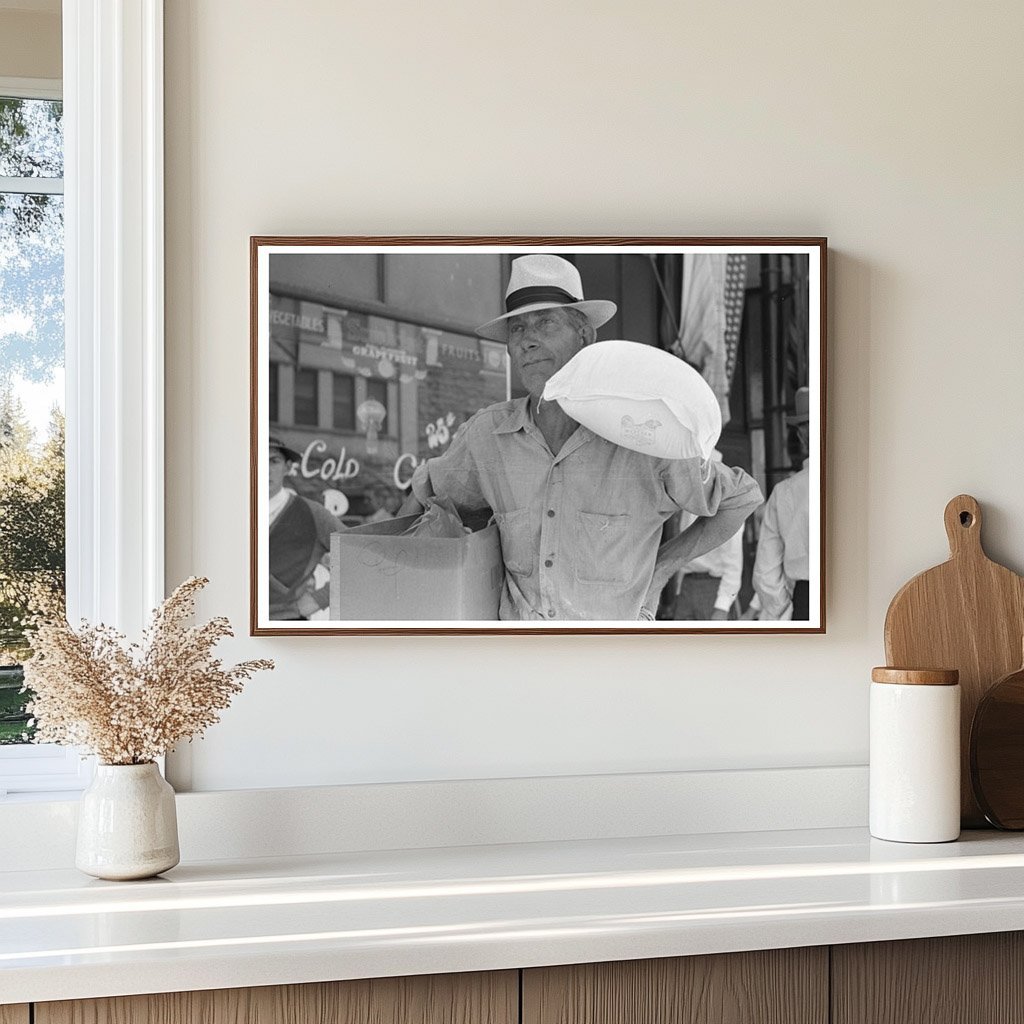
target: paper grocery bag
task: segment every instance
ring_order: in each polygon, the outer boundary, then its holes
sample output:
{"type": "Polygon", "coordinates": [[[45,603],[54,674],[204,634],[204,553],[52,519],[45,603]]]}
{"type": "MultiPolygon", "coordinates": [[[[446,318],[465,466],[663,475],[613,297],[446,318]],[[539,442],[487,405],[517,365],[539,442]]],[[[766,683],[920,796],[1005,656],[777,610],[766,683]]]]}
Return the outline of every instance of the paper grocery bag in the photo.
{"type": "Polygon", "coordinates": [[[330,618],[335,621],[468,620],[496,620],[504,578],[498,531],[493,522],[481,530],[458,537],[417,537],[406,533],[420,518],[414,515],[359,526],[331,536],[330,618]]]}

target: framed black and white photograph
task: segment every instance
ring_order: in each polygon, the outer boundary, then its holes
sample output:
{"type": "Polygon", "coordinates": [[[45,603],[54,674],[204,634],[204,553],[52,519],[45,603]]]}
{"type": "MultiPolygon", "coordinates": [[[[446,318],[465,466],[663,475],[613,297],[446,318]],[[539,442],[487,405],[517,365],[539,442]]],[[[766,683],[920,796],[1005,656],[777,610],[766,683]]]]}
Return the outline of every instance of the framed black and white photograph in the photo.
{"type": "Polygon", "coordinates": [[[254,635],[389,633],[819,633],[825,630],[824,490],[826,242],[820,238],[359,238],[255,237],[251,239],[251,630],[254,635]]]}

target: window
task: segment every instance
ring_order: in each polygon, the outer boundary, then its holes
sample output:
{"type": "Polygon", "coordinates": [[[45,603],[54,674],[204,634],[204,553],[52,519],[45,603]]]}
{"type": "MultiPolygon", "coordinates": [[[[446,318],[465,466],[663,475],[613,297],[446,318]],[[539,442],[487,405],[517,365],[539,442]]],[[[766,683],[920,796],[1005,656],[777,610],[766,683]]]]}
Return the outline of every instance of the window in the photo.
{"type": "Polygon", "coordinates": [[[31,737],[32,729],[24,706],[29,696],[21,693],[22,674],[18,665],[31,651],[31,638],[24,626],[26,616],[39,601],[62,605],[65,591],[64,464],[64,280],[63,108],[60,99],[4,95],[0,85],[0,745],[20,744],[31,737]]]}
{"type": "Polygon", "coordinates": [[[355,431],[356,427],[355,414],[355,381],[353,377],[347,374],[333,373],[333,426],[335,430],[355,431]]]}
{"type": "Polygon", "coordinates": [[[318,371],[307,369],[296,369],[294,375],[294,421],[296,425],[319,426],[318,378],[318,371]]]}
{"type": "MultiPolygon", "coordinates": [[[[65,185],[65,388],[67,395],[65,487],[67,514],[66,598],[69,617],[114,624],[133,637],[141,633],[144,615],[164,597],[164,420],[163,75],[162,20],[158,0],[116,5],[65,4],[62,23],[64,83],[30,79],[0,79],[0,97],[63,101],[64,150],[71,173],[65,185]]],[[[93,763],[74,750],[36,744],[0,745],[0,799],[24,801],[46,791],[63,798],[89,784],[93,763]]],[[[33,177],[30,195],[60,194],[41,173],[33,177]]],[[[185,768],[175,776],[168,758],[168,770],[179,786],[189,784],[185,768]]]]}
{"type": "Polygon", "coordinates": [[[271,363],[269,367],[268,396],[268,415],[270,423],[275,423],[279,422],[279,364],[275,363],[271,363]]]}

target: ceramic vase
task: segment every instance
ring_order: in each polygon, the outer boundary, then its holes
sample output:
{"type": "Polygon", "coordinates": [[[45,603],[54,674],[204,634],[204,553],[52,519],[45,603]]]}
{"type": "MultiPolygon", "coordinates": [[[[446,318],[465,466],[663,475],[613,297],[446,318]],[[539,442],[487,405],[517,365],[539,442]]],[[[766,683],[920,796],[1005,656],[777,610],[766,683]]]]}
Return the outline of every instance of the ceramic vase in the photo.
{"type": "Polygon", "coordinates": [[[175,866],[180,860],[174,791],[161,775],[156,763],[136,765],[97,765],[93,782],[83,794],[80,803],[76,858],[76,867],[85,873],[101,879],[126,880],[152,877],[175,866]]]}

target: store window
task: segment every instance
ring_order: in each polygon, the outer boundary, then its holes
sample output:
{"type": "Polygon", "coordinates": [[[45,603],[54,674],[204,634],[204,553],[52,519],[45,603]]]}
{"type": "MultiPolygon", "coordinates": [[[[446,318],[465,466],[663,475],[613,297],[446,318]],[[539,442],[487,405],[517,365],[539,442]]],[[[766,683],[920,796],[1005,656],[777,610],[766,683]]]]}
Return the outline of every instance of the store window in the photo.
{"type": "Polygon", "coordinates": [[[355,401],[355,380],[350,374],[333,373],[333,426],[336,431],[352,431],[356,430],[355,401]]]}
{"type": "Polygon", "coordinates": [[[0,90],[0,745],[17,745],[32,740],[32,726],[24,706],[31,695],[22,692],[21,662],[31,654],[32,636],[26,620],[35,608],[63,606],[65,586],[64,373],[64,273],[63,112],[60,99],[2,95],[0,90]]]}
{"type": "Polygon", "coordinates": [[[318,371],[307,369],[296,369],[294,375],[294,421],[295,425],[317,426],[319,422],[318,377],[318,371]]]}

